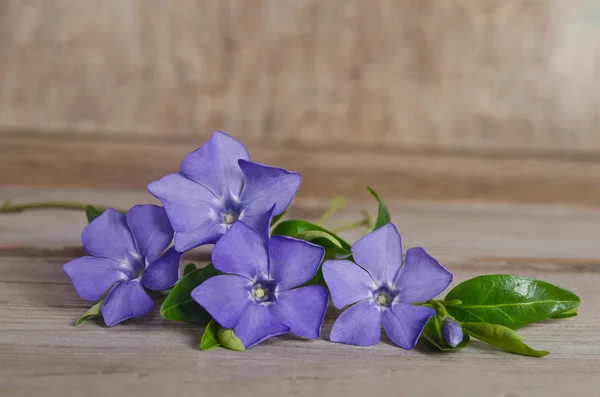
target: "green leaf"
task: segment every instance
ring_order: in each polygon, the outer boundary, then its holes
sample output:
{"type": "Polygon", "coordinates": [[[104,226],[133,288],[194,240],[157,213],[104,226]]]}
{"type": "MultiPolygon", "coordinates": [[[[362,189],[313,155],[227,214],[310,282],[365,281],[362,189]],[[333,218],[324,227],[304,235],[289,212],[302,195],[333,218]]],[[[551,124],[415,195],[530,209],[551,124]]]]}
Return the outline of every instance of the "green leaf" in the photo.
{"type": "Polygon", "coordinates": [[[74,326],[78,326],[89,318],[92,317],[97,317],[101,316],[101,307],[105,300],[106,299],[102,299],[102,300],[98,302],[85,312],[74,324],[74,326]]]}
{"type": "Polygon", "coordinates": [[[187,323],[196,324],[206,324],[210,321],[211,317],[201,306],[192,299],[191,292],[204,281],[211,277],[218,275],[222,273],[215,269],[213,265],[210,264],[203,268],[193,270],[179,280],[167,297],[161,306],[160,313],[165,319],[187,323]]]}
{"type": "Polygon", "coordinates": [[[522,341],[522,337],[516,332],[508,328],[501,325],[485,323],[461,323],[463,330],[475,338],[492,345],[513,353],[527,356],[538,357],[546,356],[550,352],[533,349],[522,341]]]}
{"type": "Polygon", "coordinates": [[[284,211],[284,212],[278,215],[273,216],[271,221],[270,226],[273,227],[286,213],[286,211],[284,211]]]}
{"type": "MultiPolygon", "coordinates": [[[[350,250],[350,245],[338,236],[319,226],[305,221],[293,220],[289,220],[281,223],[273,230],[272,235],[283,235],[300,239],[314,243],[324,248],[325,252],[324,260],[333,259],[351,258],[352,253],[350,250]]],[[[311,280],[304,285],[318,284],[327,288],[325,281],[322,274],[322,269],[320,265],[318,270],[311,280]]]]}
{"type": "Polygon", "coordinates": [[[191,272],[195,270],[196,270],[196,266],[194,263],[190,263],[186,265],[183,271],[183,276],[185,276],[191,272]]]}
{"type": "Polygon", "coordinates": [[[509,275],[484,275],[463,282],[450,291],[445,297],[446,301],[457,299],[463,302],[461,306],[447,307],[449,314],[460,322],[474,322],[498,324],[513,329],[517,329],[532,323],[548,319],[565,312],[573,310],[579,306],[581,300],[578,296],[567,290],[545,282],[529,278],[509,275]]]}
{"type": "Polygon", "coordinates": [[[241,340],[237,337],[232,329],[227,329],[219,326],[217,333],[218,340],[221,345],[222,346],[228,349],[238,351],[245,351],[246,349],[241,340]]]}
{"type": "Polygon", "coordinates": [[[85,209],[86,217],[87,217],[88,223],[90,223],[104,212],[104,209],[101,209],[97,207],[90,205],[86,205],[85,209]]]}
{"type": "Polygon", "coordinates": [[[353,254],[350,250],[343,248],[341,243],[332,235],[330,233],[318,230],[310,230],[301,233],[294,237],[299,239],[314,243],[322,247],[326,250],[325,259],[342,259],[350,257],[353,254]]]}
{"type": "Polygon", "coordinates": [[[378,212],[375,224],[372,230],[376,230],[388,223],[391,222],[391,217],[388,209],[385,203],[381,199],[377,193],[369,186],[367,186],[368,191],[375,197],[378,202],[378,212]]]}
{"type": "Polygon", "coordinates": [[[351,245],[341,238],[335,234],[322,227],[312,223],[306,221],[298,220],[288,220],[280,223],[274,228],[272,232],[272,236],[279,235],[287,236],[297,238],[299,234],[309,231],[319,231],[324,232],[328,234],[334,238],[340,243],[341,247],[347,250],[351,250],[351,245]]]}
{"type": "Polygon", "coordinates": [[[576,308],[574,309],[568,310],[564,312],[557,314],[551,317],[551,319],[558,319],[574,317],[578,315],[578,309],[576,308]]]}
{"type": "Polygon", "coordinates": [[[212,319],[211,319],[206,327],[202,337],[200,346],[202,350],[209,350],[216,347],[220,346],[220,343],[218,339],[218,331],[220,327],[218,323],[212,319]]]}
{"type": "Polygon", "coordinates": [[[306,231],[298,234],[297,238],[307,241],[312,241],[316,239],[321,238],[328,240],[332,245],[338,248],[342,248],[341,243],[334,237],[330,234],[326,232],[317,230],[306,231]]]}
{"type": "Polygon", "coordinates": [[[443,322],[439,315],[435,315],[429,320],[424,329],[422,335],[425,339],[428,342],[439,350],[442,351],[452,351],[459,350],[469,345],[470,341],[470,337],[467,333],[463,333],[463,340],[460,344],[453,348],[447,344],[444,338],[443,339],[442,328],[443,322]]]}

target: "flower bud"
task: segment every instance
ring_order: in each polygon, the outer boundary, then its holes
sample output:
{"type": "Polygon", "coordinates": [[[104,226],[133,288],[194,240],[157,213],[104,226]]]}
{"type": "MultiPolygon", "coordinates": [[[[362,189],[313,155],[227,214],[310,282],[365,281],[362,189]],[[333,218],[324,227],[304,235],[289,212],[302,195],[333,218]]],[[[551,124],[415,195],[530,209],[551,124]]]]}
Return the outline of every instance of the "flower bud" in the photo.
{"type": "Polygon", "coordinates": [[[457,346],[462,342],[463,338],[463,331],[461,325],[456,321],[447,317],[442,326],[442,335],[444,339],[449,346],[453,348],[457,346]]]}

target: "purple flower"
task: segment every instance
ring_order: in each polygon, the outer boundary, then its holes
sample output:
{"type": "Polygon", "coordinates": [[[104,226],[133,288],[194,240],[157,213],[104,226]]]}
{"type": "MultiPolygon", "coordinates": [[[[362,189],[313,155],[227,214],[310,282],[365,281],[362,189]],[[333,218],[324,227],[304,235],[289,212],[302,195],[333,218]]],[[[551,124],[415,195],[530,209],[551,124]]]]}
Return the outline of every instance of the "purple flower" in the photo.
{"type": "Polygon", "coordinates": [[[460,324],[456,321],[448,317],[444,322],[442,326],[442,335],[444,339],[449,346],[454,348],[459,345],[462,341],[464,336],[462,328],[460,324]]]}
{"type": "Polygon", "coordinates": [[[305,338],[315,339],[319,337],[328,302],[327,292],[322,286],[314,285],[298,288],[294,288],[310,280],[316,272],[324,256],[324,248],[301,240],[276,235],[266,242],[261,235],[242,222],[237,222],[231,228],[215,245],[212,254],[212,261],[216,269],[229,274],[211,277],[192,291],[192,298],[203,306],[220,325],[226,328],[232,328],[245,347],[249,348],[273,336],[289,332],[305,338]]]}
{"type": "Polygon", "coordinates": [[[175,246],[178,251],[183,252],[201,245],[216,243],[219,239],[237,220],[241,220],[261,233],[268,239],[268,222],[269,211],[274,204],[275,208],[273,215],[279,215],[285,211],[298,189],[301,182],[300,174],[264,165],[249,161],[249,155],[245,147],[238,141],[218,130],[203,146],[186,156],[180,165],[181,172],[167,175],[148,186],[149,192],[162,201],[175,232],[175,246]]]}
{"type": "Polygon", "coordinates": [[[179,269],[181,254],[171,248],[163,254],[172,241],[174,232],[163,208],[155,205],[138,205],[131,208],[125,216],[114,209],[108,209],[84,228],[81,239],[84,248],[89,255],[70,261],[63,266],[63,270],[71,280],[81,298],[91,301],[98,301],[110,289],[101,308],[102,315],[107,326],[113,326],[129,318],[145,315],[152,311],[155,304],[152,298],[145,292],[144,288],[159,291],[172,287],[179,278],[179,269]]]}
{"type": "Polygon", "coordinates": [[[411,349],[415,346],[420,335],[429,318],[435,314],[435,310],[429,307],[414,305],[414,303],[427,301],[442,292],[451,282],[452,274],[421,248],[412,248],[407,251],[404,265],[401,267],[402,257],[401,237],[394,223],[389,223],[356,241],[352,247],[353,257],[357,263],[346,260],[328,260],[323,265],[323,274],[330,291],[334,305],[340,309],[350,304],[354,304],[340,315],[334,324],[330,337],[333,342],[365,346],[379,343],[382,324],[390,340],[404,349],[411,349]]]}

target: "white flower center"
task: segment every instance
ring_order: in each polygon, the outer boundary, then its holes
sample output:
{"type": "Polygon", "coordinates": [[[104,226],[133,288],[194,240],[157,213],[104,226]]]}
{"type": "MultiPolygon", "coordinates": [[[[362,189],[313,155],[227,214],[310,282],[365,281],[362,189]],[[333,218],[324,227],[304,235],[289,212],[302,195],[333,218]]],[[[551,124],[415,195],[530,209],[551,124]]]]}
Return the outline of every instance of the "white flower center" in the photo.
{"type": "Polygon", "coordinates": [[[225,213],[223,217],[224,222],[228,225],[232,225],[234,223],[238,220],[238,215],[232,212],[227,212],[229,213],[225,213]]]}
{"type": "Polygon", "coordinates": [[[254,289],[253,292],[254,295],[257,300],[261,300],[264,299],[267,294],[266,290],[262,287],[258,287],[254,289]]]}
{"type": "Polygon", "coordinates": [[[381,293],[377,295],[376,299],[378,304],[382,306],[386,306],[389,305],[390,301],[390,299],[389,295],[384,293],[381,293]]]}

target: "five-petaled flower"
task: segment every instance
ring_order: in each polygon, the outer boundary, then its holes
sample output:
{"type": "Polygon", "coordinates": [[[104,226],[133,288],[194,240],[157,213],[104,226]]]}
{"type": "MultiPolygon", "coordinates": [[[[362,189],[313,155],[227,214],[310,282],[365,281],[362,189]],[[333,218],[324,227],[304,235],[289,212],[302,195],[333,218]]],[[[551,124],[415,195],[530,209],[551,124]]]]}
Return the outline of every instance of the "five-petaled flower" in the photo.
{"type": "Polygon", "coordinates": [[[288,237],[276,236],[266,240],[257,232],[242,222],[238,222],[213,246],[212,261],[216,269],[228,274],[211,277],[192,291],[192,297],[209,312],[220,325],[226,328],[232,328],[245,347],[249,348],[273,336],[289,332],[305,338],[315,339],[319,337],[328,302],[327,292],[322,286],[314,285],[296,288],[310,280],[316,272],[324,256],[324,249],[314,244],[288,237]]]}
{"type": "Polygon", "coordinates": [[[155,205],[138,205],[133,207],[124,215],[113,209],[108,209],[84,228],[81,238],[83,246],[89,255],[70,261],[63,266],[64,271],[73,283],[77,292],[84,300],[97,301],[111,288],[100,310],[107,326],[113,326],[129,318],[145,315],[152,311],[155,305],[154,300],[145,292],[144,288],[159,291],[172,287],[179,280],[179,269],[181,254],[171,248],[166,250],[172,241],[174,232],[163,208],[155,205]]]}
{"type": "Polygon", "coordinates": [[[432,299],[444,290],[452,280],[452,274],[421,248],[414,248],[407,250],[405,262],[402,267],[402,255],[401,238],[395,224],[389,223],[357,240],[352,247],[353,257],[356,263],[346,260],[328,260],[323,265],[323,274],[330,291],[334,305],[341,309],[347,305],[354,304],[341,314],[336,321],[331,332],[330,339],[335,342],[364,346],[379,343],[382,324],[390,340],[404,349],[413,349],[427,322],[435,313],[434,309],[413,304],[432,299]]]}
{"type": "Polygon", "coordinates": [[[249,161],[249,155],[242,143],[218,130],[203,146],[186,156],[179,167],[181,172],[167,175],[148,186],[149,192],[162,201],[175,232],[175,247],[178,251],[183,252],[204,244],[214,244],[237,220],[241,220],[258,231],[268,239],[268,219],[270,207],[275,206],[274,215],[279,215],[285,211],[300,186],[301,178],[300,174],[277,168],[264,165],[249,161]]]}

